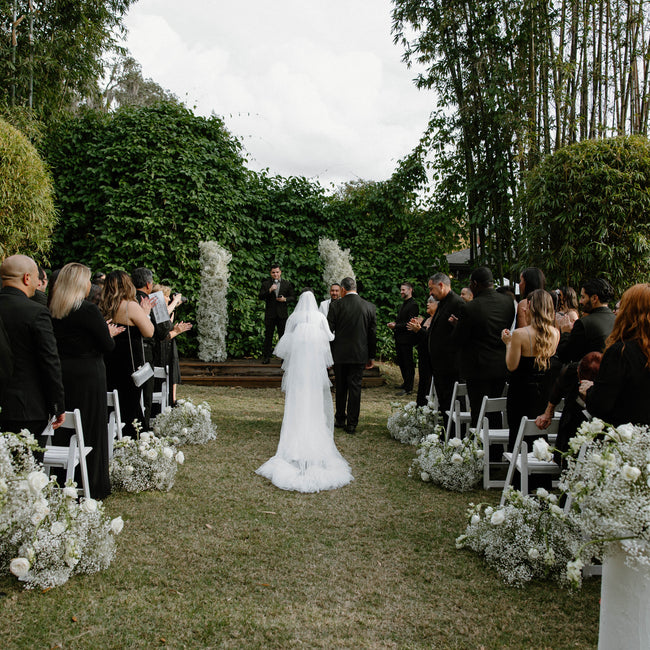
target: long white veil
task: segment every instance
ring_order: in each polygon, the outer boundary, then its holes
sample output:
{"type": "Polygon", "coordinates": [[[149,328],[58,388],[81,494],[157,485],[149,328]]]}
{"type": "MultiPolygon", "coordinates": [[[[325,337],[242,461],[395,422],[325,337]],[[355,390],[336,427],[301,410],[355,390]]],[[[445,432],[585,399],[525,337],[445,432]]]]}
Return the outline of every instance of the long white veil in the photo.
{"type": "Polygon", "coordinates": [[[334,339],[324,315],[319,311],[313,292],[304,292],[300,297],[296,308],[287,320],[285,332],[273,352],[283,360],[283,373],[282,388],[285,393],[285,408],[277,454],[258,469],[257,473],[267,477],[279,488],[309,492],[336,488],[349,483],[352,479],[349,466],[336,449],[333,438],[334,412],[327,368],[333,364],[329,342],[334,339]]]}

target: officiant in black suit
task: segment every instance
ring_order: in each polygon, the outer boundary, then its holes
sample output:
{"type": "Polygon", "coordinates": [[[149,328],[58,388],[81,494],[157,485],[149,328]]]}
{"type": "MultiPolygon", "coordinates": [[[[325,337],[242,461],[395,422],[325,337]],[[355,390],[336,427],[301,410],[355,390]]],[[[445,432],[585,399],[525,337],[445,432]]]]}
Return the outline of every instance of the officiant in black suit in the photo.
{"type": "Polygon", "coordinates": [[[363,299],[357,293],[355,279],[348,277],[341,281],[341,298],[331,303],[327,319],[335,338],[331,345],[333,358],[336,384],[336,398],[335,427],[344,428],[347,433],[354,434],[359,420],[361,389],[364,368],[373,368],[376,351],[376,307],[363,299]]]}
{"type": "Polygon", "coordinates": [[[5,259],[0,267],[3,288],[0,292],[0,318],[4,325],[13,357],[13,374],[0,393],[0,430],[16,432],[23,428],[28,429],[43,446],[44,440],[40,435],[50,420],[54,418],[53,427],[57,428],[64,420],[64,395],[60,362],[50,314],[47,308],[31,300],[38,283],[38,268],[33,259],[23,255],[13,255],[5,259]]]}
{"type": "Polygon", "coordinates": [[[273,335],[276,328],[280,339],[284,333],[285,327],[288,316],[288,305],[296,301],[294,288],[290,281],[282,279],[280,265],[274,262],[270,270],[270,277],[263,281],[259,293],[259,298],[265,301],[265,335],[263,347],[263,363],[268,364],[271,356],[273,335]]]}

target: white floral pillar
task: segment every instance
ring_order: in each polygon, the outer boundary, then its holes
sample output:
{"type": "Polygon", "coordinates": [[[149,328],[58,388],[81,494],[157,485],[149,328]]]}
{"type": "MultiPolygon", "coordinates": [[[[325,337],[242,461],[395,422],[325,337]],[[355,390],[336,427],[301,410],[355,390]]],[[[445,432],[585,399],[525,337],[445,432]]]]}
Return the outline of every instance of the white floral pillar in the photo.
{"type": "Polygon", "coordinates": [[[197,313],[197,319],[199,346],[199,357],[202,361],[211,362],[220,362],[227,360],[226,339],[228,321],[227,304],[227,294],[229,274],[228,265],[232,258],[232,254],[214,241],[199,243],[201,268],[201,285],[197,313]]]}
{"type": "Polygon", "coordinates": [[[349,249],[342,250],[339,246],[338,241],[324,238],[321,238],[318,245],[319,253],[324,265],[323,276],[327,289],[334,283],[340,283],[343,278],[348,277],[356,278],[351,265],[352,258],[349,249]]]}

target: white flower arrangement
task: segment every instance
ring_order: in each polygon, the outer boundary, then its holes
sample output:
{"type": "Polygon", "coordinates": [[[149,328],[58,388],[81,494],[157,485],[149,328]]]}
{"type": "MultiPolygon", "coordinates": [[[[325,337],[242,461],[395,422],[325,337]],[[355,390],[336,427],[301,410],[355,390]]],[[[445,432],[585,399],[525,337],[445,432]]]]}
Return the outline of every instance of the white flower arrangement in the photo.
{"type": "Polygon", "coordinates": [[[184,455],[182,451],[176,451],[175,442],[172,438],[160,438],[151,432],[141,432],[136,428],[138,435],[137,440],[125,435],[122,440],[114,442],[114,455],[109,468],[112,485],[114,489],[132,492],[138,492],[150,489],[168,491],[173,487],[178,464],[184,463],[184,455]]]}
{"type": "Polygon", "coordinates": [[[323,274],[323,280],[328,289],[332,283],[340,283],[343,278],[348,277],[356,278],[351,264],[352,260],[349,249],[341,249],[337,240],[333,240],[325,238],[320,238],[318,245],[319,254],[324,265],[323,274]]]}
{"type": "Polygon", "coordinates": [[[122,530],[123,522],[120,517],[111,520],[105,515],[102,503],[89,498],[78,502],[76,486],[71,482],[62,489],[58,488],[55,480],[47,477],[34,460],[33,451],[38,446],[30,432],[24,431],[18,434],[4,433],[0,435],[0,567],[8,569],[29,588],[50,588],[63,584],[74,574],[93,573],[107,568],[115,555],[114,536],[122,530]]]}
{"type": "Polygon", "coordinates": [[[177,439],[177,444],[204,444],[217,438],[216,426],[212,422],[210,405],[206,402],[196,405],[189,399],[178,399],[176,407],[168,407],[153,420],[152,427],[155,434],[159,436],[177,439]]]}
{"type": "Polygon", "coordinates": [[[597,418],[582,424],[575,437],[568,442],[572,455],[567,455],[567,467],[560,479],[560,488],[572,496],[572,514],[588,542],[583,547],[573,563],[574,582],[579,584],[581,564],[593,558],[603,560],[614,543],[619,543],[626,554],[626,564],[633,568],[638,563],[650,567],[650,427],[625,424],[615,427],[606,424],[597,418]],[[584,460],[578,461],[577,452],[584,443],[586,447],[584,460]]]}
{"type": "Polygon", "coordinates": [[[456,539],[456,548],[469,548],[485,558],[488,565],[496,570],[505,583],[518,587],[535,578],[553,578],[562,583],[570,582],[575,568],[567,565],[582,544],[582,535],[578,526],[558,505],[558,497],[541,488],[537,490],[537,498],[526,496],[511,488],[508,493],[504,507],[495,508],[481,504],[470,503],[468,513],[469,522],[464,534],[456,539]]]}
{"type": "Polygon", "coordinates": [[[210,241],[199,243],[201,270],[201,283],[197,311],[197,320],[199,347],[198,357],[203,361],[210,362],[221,362],[227,360],[226,337],[228,323],[227,298],[228,282],[230,274],[228,265],[232,258],[232,254],[216,242],[210,241]]]}
{"type": "Polygon", "coordinates": [[[484,452],[481,444],[472,431],[466,438],[451,438],[445,442],[443,429],[439,426],[435,432],[425,437],[420,443],[417,454],[410,469],[410,474],[418,473],[423,481],[430,481],[449,490],[461,492],[474,488],[482,478],[484,452]]]}
{"type": "Polygon", "coordinates": [[[433,407],[432,403],[421,407],[417,406],[416,402],[412,401],[404,405],[396,402],[391,404],[393,412],[387,421],[387,428],[392,437],[405,444],[418,445],[423,438],[434,432],[438,429],[439,414],[433,407]]]}

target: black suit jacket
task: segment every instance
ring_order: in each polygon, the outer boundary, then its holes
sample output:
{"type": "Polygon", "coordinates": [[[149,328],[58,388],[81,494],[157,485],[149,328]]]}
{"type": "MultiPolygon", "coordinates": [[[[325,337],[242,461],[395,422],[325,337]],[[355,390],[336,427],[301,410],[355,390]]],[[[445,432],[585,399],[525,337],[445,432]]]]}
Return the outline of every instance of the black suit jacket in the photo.
{"type": "Polygon", "coordinates": [[[395,323],[395,328],[393,332],[396,344],[406,344],[415,345],[417,342],[417,337],[406,328],[407,323],[413,318],[417,317],[419,312],[417,302],[411,297],[403,302],[399,310],[395,323]]]}
{"type": "Polygon", "coordinates": [[[13,375],[8,383],[0,393],[0,420],[26,421],[48,420],[54,415],[59,415],[65,411],[61,368],[50,313],[45,307],[30,299],[21,291],[12,287],[4,287],[0,292],[0,315],[10,342],[14,359],[13,375]]]}
{"type": "Polygon", "coordinates": [[[259,294],[259,298],[265,301],[265,321],[274,320],[277,318],[286,320],[288,317],[288,305],[296,301],[294,287],[290,282],[281,278],[280,283],[279,296],[286,297],[286,302],[278,301],[275,292],[271,293],[269,290],[273,283],[273,279],[270,277],[263,280],[259,294]]]}
{"type": "Polygon", "coordinates": [[[451,342],[456,328],[449,321],[450,316],[459,316],[465,304],[464,300],[451,290],[439,303],[429,329],[428,344],[428,350],[432,369],[435,374],[456,376],[459,371],[457,350],[451,342]]]}
{"type": "Polygon", "coordinates": [[[562,334],[557,352],[560,360],[566,363],[581,360],[583,356],[593,351],[603,352],[606,341],[613,328],[616,315],[607,307],[598,307],[575,322],[571,332],[562,334]]]}
{"type": "Polygon", "coordinates": [[[375,305],[363,299],[355,293],[348,293],[342,298],[331,303],[327,318],[331,330],[335,334],[335,338],[331,345],[334,363],[359,364],[365,364],[376,356],[376,310],[375,305]]]}
{"type": "Polygon", "coordinates": [[[506,376],[507,370],[505,360],[506,349],[501,339],[502,330],[511,327],[515,314],[515,308],[512,299],[491,289],[486,289],[476,295],[474,299],[463,306],[452,340],[459,350],[460,360],[460,375],[465,379],[498,379],[506,376]]]}

